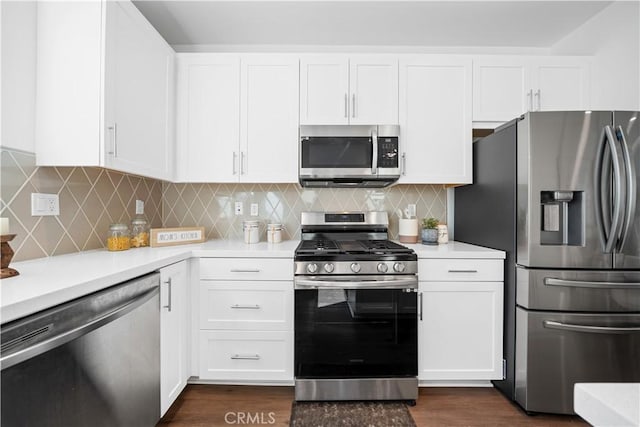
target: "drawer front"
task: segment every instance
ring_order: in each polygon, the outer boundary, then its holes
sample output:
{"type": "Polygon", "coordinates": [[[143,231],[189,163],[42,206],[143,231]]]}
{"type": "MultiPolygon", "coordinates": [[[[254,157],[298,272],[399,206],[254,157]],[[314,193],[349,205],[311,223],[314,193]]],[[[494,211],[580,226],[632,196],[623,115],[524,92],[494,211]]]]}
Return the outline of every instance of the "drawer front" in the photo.
{"type": "Polygon", "coordinates": [[[202,280],[200,284],[199,302],[200,306],[200,329],[249,330],[292,330],[293,320],[293,282],[248,282],[210,281],[202,280]]]}
{"type": "Polygon", "coordinates": [[[418,269],[419,281],[503,281],[504,277],[503,259],[420,259],[418,269]]]}
{"type": "Polygon", "coordinates": [[[213,380],[233,380],[241,382],[272,381],[293,381],[293,332],[257,331],[200,331],[200,366],[199,373],[200,379],[213,380]]]}
{"type": "Polygon", "coordinates": [[[276,258],[200,258],[200,278],[208,280],[293,280],[293,276],[294,264],[292,259],[276,258]]]}

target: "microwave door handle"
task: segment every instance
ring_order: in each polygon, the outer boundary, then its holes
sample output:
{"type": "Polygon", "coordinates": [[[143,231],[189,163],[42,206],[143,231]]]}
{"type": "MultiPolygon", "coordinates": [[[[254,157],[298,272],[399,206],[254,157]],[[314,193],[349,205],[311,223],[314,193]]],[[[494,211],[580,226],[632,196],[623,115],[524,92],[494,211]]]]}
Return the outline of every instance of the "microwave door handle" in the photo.
{"type": "Polygon", "coordinates": [[[371,136],[372,144],[372,172],[371,170],[372,175],[377,175],[378,161],[378,140],[377,129],[373,129],[371,136]]]}

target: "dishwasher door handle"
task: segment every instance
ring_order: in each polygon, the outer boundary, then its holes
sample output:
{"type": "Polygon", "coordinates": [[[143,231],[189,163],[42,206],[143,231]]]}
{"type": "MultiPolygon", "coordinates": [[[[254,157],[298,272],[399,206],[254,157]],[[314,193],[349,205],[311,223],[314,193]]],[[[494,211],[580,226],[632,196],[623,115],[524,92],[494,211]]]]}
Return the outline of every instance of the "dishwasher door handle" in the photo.
{"type": "Polygon", "coordinates": [[[143,304],[158,294],[159,289],[156,287],[128,301],[124,304],[96,319],[77,327],[70,329],[48,339],[31,346],[5,356],[0,356],[0,369],[3,370],[62,345],[76,338],[86,334],[127,314],[143,304]]]}

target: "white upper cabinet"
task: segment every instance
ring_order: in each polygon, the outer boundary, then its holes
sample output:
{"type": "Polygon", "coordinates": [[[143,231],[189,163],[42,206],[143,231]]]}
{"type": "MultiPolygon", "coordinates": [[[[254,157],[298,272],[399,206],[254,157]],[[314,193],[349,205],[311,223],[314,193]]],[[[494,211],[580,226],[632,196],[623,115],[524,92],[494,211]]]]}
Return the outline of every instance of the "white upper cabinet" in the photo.
{"type": "Polygon", "coordinates": [[[398,124],[398,62],[396,57],[385,55],[358,55],[354,56],[317,54],[302,56],[300,63],[300,124],[326,125],[345,124],[398,124]]]}
{"type": "Polygon", "coordinates": [[[236,56],[201,54],[177,54],[177,148],[177,177],[179,181],[196,182],[238,182],[237,158],[240,136],[240,58],[236,56]]]}
{"type": "Polygon", "coordinates": [[[38,5],[38,23],[36,123],[36,161],[39,166],[103,166],[130,173],[162,179],[171,179],[173,172],[173,113],[174,52],[131,2],[126,1],[104,2],[43,2],[38,5]]]}
{"type": "Polygon", "coordinates": [[[478,122],[501,122],[510,120],[528,111],[577,110],[590,108],[589,95],[589,60],[583,57],[538,57],[506,56],[494,57],[490,56],[473,59],[473,121],[478,122]]]}
{"type": "Polygon", "coordinates": [[[400,60],[400,102],[399,109],[401,132],[401,172],[400,183],[419,183],[442,184],[471,183],[472,179],[471,60],[466,58],[427,56],[417,57],[400,60]]]}
{"type": "Polygon", "coordinates": [[[561,58],[547,57],[533,60],[531,70],[533,97],[531,110],[540,111],[569,110],[581,110],[591,108],[589,84],[589,65],[588,60],[581,58],[561,58]]]}
{"type": "Polygon", "coordinates": [[[240,182],[251,182],[293,183],[298,181],[297,157],[298,135],[299,63],[297,57],[270,55],[253,55],[243,57],[241,67],[241,105],[240,128],[240,182]]]}
{"type": "Polygon", "coordinates": [[[178,100],[177,111],[178,181],[191,182],[253,182],[292,183],[297,181],[298,109],[299,67],[297,58],[289,55],[250,54],[241,56],[214,54],[190,54],[178,54],[178,100]]]}
{"type": "Polygon", "coordinates": [[[172,179],[174,158],[173,141],[173,132],[174,62],[175,53],[172,49],[132,4],[127,2],[107,2],[106,64],[105,119],[107,131],[105,166],[116,170],[164,179],[172,179]]]}

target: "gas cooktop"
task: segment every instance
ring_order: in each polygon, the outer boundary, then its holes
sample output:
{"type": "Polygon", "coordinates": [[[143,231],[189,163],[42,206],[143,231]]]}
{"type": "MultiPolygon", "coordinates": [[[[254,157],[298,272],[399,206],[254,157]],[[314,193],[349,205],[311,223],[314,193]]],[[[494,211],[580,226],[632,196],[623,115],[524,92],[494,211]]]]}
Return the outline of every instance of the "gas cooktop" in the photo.
{"type": "Polygon", "coordinates": [[[302,240],[296,250],[296,255],[341,255],[360,254],[383,255],[406,254],[412,254],[413,250],[388,240],[342,240],[317,239],[313,240],[302,240]]]}

